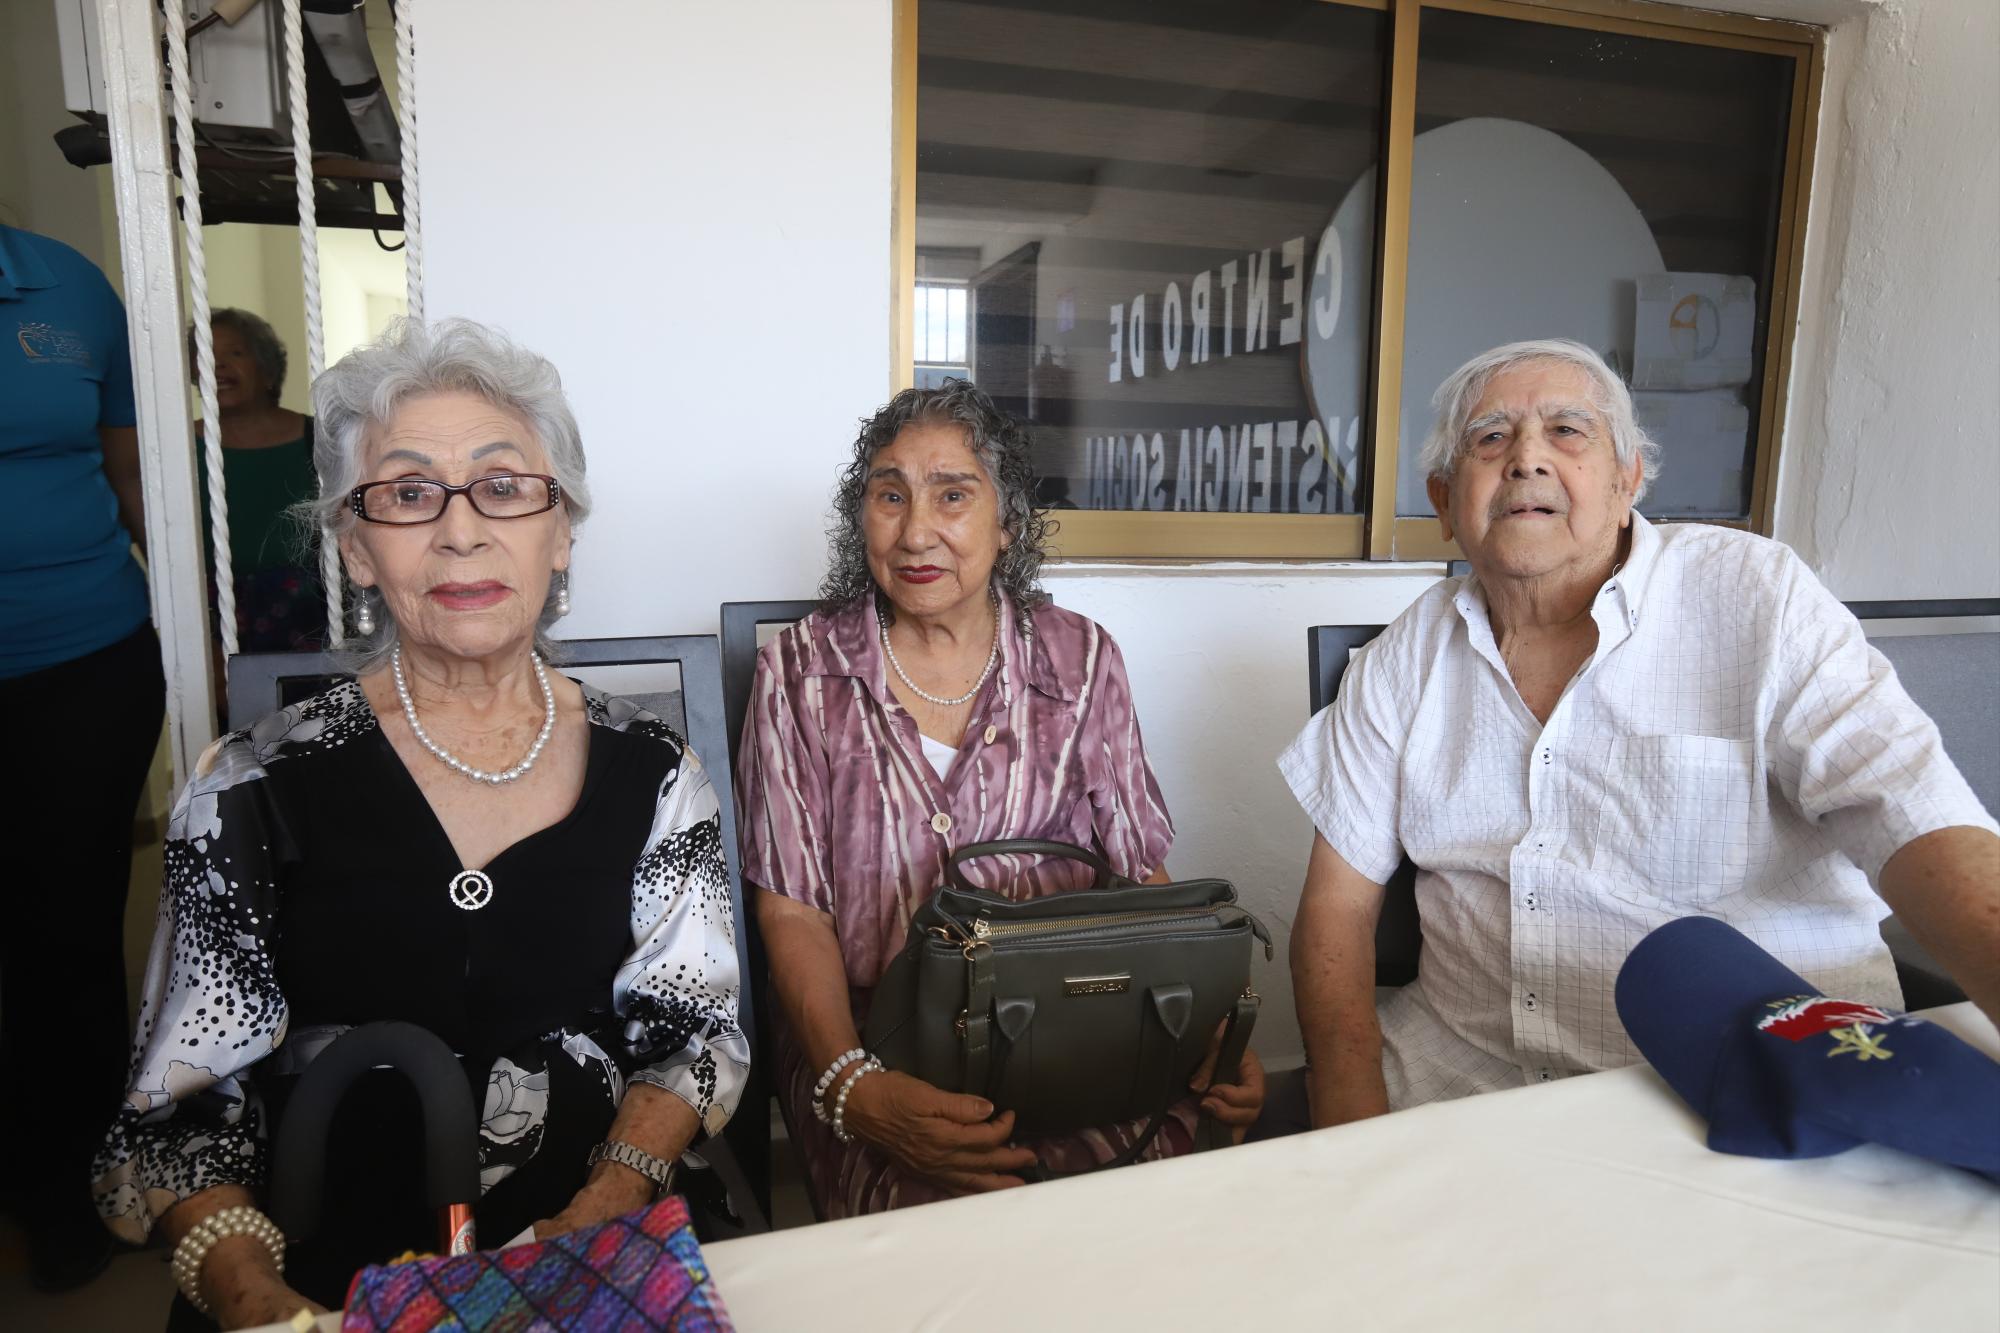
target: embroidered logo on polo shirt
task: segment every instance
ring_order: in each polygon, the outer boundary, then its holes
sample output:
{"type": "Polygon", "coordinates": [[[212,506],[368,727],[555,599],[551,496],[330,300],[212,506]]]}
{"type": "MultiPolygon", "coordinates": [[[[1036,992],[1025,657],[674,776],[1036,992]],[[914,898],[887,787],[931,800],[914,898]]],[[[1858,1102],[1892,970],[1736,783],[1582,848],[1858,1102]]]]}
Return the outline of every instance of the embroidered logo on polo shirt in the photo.
{"type": "Polygon", "coordinates": [[[1823,1034],[1832,1037],[1832,1046],[1826,1053],[1829,1057],[1852,1054],[1861,1062],[1892,1059],[1893,1053],[1883,1044],[1886,1034],[1877,1034],[1873,1029],[1895,1025],[1900,1017],[1873,1006],[1819,996],[1796,996],[1772,1001],[1766,1006],[1772,1011],[1758,1020],[1757,1029],[1796,1043],[1823,1034]]]}
{"type": "Polygon", "coordinates": [[[93,362],[88,344],[80,334],[41,322],[24,322],[17,326],[17,341],[27,359],[32,363],[88,366],[93,362]]]}

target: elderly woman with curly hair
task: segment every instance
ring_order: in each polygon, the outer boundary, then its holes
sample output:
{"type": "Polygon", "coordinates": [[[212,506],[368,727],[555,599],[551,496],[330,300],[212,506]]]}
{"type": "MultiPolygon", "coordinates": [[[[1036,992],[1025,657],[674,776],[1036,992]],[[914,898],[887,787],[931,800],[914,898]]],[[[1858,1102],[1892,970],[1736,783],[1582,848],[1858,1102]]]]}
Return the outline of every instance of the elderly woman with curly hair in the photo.
{"type": "MultiPolygon", "coordinates": [[[[778,1088],[808,1163],[813,1200],[821,1217],[842,1217],[1022,1184],[1024,1171],[1069,1172],[1107,1163],[1136,1141],[1144,1124],[1110,1125],[1062,1138],[1015,1142],[1012,1117],[977,1096],[950,1094],[904,1074],[863,1068],[850,1058],[873,991],[902,944],[913,913],[937,887],[952,848],[993,838],[1048,838],[1096,848],[1121,875],[1164,883],[1173,826],[1145,753],[1123,662],[1113,639],[1089,619],[1055,607],[1037,585],[1048,524],[1035,508],[1025,432],[970,383],[950,380],[940,389],[904,391],[864,425],[837,490],[831,560],[819,610],[772,640],[761,653],[739,758],[740,837],[780,1008],[778,1088]],[[844,1140],[818,1115],[844,1092],[844,1140]]],[[[1143,1156],[1189,1152],[1202,1113],[1240,1130],[1256,1118],[1264,1080],[1253,1054],[1211,1087],[1205,1068],[1143,1156]]],[[[1088,872],[1074,862],[1008,857],[967,867],[975,882],[1023,899],[1087,886],[1088,872]]]]}
{"type": "Polygon", "coordinates": [[[305,1303],[337,1304],[359,1265],[433,1242],[415,1105],[396,1075],[368,1074],[345,1098],[327,1143],[328,1185],[316,1236],[292,1248],[258,1210],[268,1141],[305,1067],[348,1027],[392,1018],[424,1026],[457,1051],[481,1114],[478,1234],[499,1245],[530,1225],[544,1238],[644,1206],[695,1137],[722,1129],[747,1077],[748,1043],[737,1022],[738,973],[716,793],[697,758],[661,720],[546,667],[549,626],[567,610],[572,535],[590,510],[581,439],[553,365],[487,328],[452,320],[403,327],[345,358],[316,382],[317,522],[332,534],[355,589],[354,679],[222,739],[204,755],[180,799],[164,850],[166,878],[127,1095],[97,1164],[99,1212],[128,1241],[164,1234],[183,1295],[169,1326],[235,1328],[288,1319],[305,1303]]]}

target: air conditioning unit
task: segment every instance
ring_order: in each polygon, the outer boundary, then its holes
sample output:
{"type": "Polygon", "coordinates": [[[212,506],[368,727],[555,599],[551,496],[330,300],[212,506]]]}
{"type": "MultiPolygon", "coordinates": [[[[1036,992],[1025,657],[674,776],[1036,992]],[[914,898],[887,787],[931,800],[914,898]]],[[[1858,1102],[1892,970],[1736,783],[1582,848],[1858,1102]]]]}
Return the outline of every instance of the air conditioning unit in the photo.
{"type": "MultiPolygon", "coordinates": [[[[196,122],[222,139],[289,143],[290,133],[286,108],[279,7],[275,2],[258,4],[234,24],[215,23],[188,44],[193,110],[196,122]]],[[[96,16],[97,0],[55,0],[66,107],[77,114],[102,116],[108,113],[96,16]]],[[[216,0],[190,0],[186,7],[190,25],[216,9],[216,0]]]]}

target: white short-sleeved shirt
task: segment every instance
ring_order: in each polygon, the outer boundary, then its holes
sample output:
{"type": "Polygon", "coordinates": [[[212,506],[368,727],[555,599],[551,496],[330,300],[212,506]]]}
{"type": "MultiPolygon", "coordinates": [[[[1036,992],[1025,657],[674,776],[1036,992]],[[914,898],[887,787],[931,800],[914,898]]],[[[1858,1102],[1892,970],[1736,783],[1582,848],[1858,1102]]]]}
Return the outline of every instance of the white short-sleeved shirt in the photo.
{"type": "Polygon", "coordinates": [[[1870,887],[1888,857],[1917,836],[1949,825],[1996,826],[1947,757],[1937,732],[1848,613],[1785,545],[1702,524],[1657,528],[1635,513],[1628,558],[1597,594],[1598,646],[1542,725],[1526,707],[1500,657],[1476,576],[1435,585],[1352,661],[1336,702],[1312,719],[1278,763],[1318,830],[1356,871],[1384,883],[1406,853],[1419,868],[1416,891],[1424,935],[1418,979],[1383,1004],[1384,1068],[1392,1107],[1406,1106],[1638,1061],[1615,1011],[1612,986],[1629,950],[1658,924],[1694,913],[1726,920],[1823,990],[1859,1001],[1899,1006],[1900,992],[1878,924],[1887,911],[1870,887]]]}

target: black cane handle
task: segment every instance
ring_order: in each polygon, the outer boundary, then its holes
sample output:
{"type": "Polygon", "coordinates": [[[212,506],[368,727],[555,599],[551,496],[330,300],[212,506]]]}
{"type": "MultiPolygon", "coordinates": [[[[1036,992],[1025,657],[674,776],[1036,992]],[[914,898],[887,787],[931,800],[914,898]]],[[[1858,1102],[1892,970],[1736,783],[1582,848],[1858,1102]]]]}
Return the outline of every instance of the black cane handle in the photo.
{"type": "Polygon", "coordinates": [[[427,1203],[438,1209],[475,1202],[479,1193],[477,1118],[466,1076],[451,1049],[429,1030],[405,1021],[382,1021],[353,1028],[329,1044],[305,1069],[287,1103],[274,1145],[269,1195],[271,1217],[292,1242],[312,1237],[320,1220],[325,1166],[325,1145],[333,1114],[353,1080],[371,1069],[386,1067],[399,1071],[417,1092],[424,1120],[427,1203]]]}

